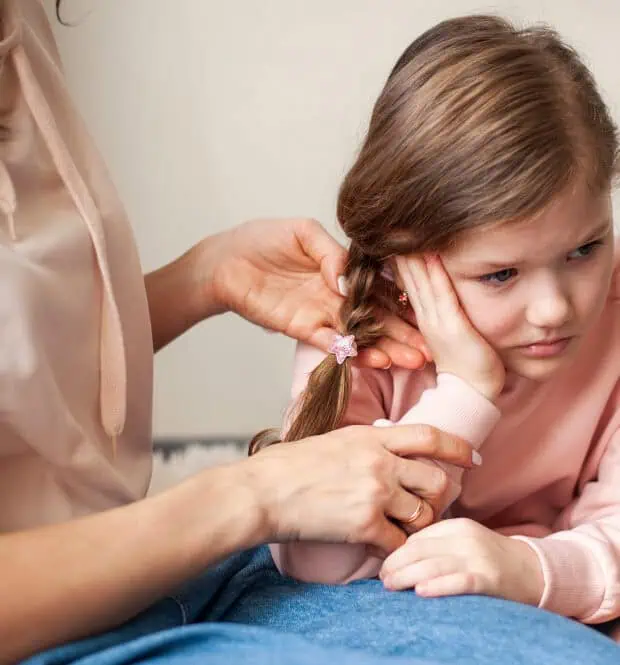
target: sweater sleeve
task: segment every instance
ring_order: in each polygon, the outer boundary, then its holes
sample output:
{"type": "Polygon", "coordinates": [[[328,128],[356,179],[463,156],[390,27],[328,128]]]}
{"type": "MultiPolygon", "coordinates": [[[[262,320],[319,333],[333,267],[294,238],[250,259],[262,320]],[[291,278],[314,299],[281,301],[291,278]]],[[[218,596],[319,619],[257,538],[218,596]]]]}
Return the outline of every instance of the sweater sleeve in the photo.
{"type": "MultiPolygon", "coordinates": [[[[395,423],[385,420],[376,421],[375,425],[386,426],[397,424],[427,424],[468,441],[477,451],[500,419],[500,412],[496,406],[462,379],[452,374],[443,373],[438,375],[436,387],[425,390],[418,402],[395,423]]],[[[419,460],[429,464],[437,465],[445,471],[448,478],[448,487],[444,495],[444,502],[439,507],[439,515],[443,514],[458,497],[461,491],[462,468],[448,463],[430,460],[419,460]]]]}
{"type": "MultiPolygon", "coordinates": [[[[466,383],[451,375],[440,375],[436,388],[426,390],[416,405],[405,414],[399,424],[414,423],[429,424],[472,441],[479,445],[497,421],[499,413],[495,407],[466,383]]],[[[343,584],[358,579],[376,577],[383,561],[368,555],[365,545],[333,544],[310,542],[290,542],[292,543],[271,545],[272,556],[280,572],[304,581],[337,584],[343,584]]],[[[388,371],[361,369],[353,367],[352,372],[352,387],[350,400],[342,425],[366,424],[391,425],[385,418],[390,406],[386,403],[391,397],[391,382],[388,371]]],[[[293,398],[296,399],[305,387],[308,375],[325,356],[322,352],[302,344],[298,346],[293,381],[293,398]]],[[[448,493],[450,502],[454,500],[460,490],[460,470],[450,465],[442,465],[447,471],[452,485],[448,493]]],[[[438,464],[429,460],[427,464],[438,464]]]]}
{"type": "Polygon", "coordinates": [[[511,536],[527,543],[538,556],[544,576],[545,588],[539,606],[550,611],[593,624],[615,619],[620,616],[620,416],[615,429],[599,463],[596,477],[585,485],[577,498],[563,510],[555,524],[552,534],[541,538],[521,536],[511,536]]]}

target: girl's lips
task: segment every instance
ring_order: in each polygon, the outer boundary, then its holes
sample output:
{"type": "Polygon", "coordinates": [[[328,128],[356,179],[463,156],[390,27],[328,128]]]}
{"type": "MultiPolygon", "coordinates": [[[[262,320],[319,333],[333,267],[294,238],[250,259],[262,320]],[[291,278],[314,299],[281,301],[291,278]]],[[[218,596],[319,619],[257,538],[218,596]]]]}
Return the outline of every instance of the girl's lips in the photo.
{"type": "Polygon", "coordinates": [[[558,355],[565,351],[572,339],[571,337],[567,337],[545,342],[539,342],[518,347],[521,352],[531,357],[538,358],[546,358],[558,355]]]}

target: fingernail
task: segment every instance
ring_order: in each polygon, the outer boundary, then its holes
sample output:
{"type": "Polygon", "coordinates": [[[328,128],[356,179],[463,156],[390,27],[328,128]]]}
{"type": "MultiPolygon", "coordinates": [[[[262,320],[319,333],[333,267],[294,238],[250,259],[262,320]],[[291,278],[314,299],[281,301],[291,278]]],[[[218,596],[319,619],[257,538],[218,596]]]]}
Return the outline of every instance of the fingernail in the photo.
{"type": "Polygon", "coordinates": [[[345,298],[348,294],[348,288],[345,277],[341,275],[337,278],[337,282],[339,293],[345,298]]]}
{"type": "Polygon", "coordinates": [[[474,450],[472,453],[472,461],[474,465],[479,466],[482,464],[482,458],[478,451],[474,450]]]}
{"type": "Polygon", "coordinates": [[[392,365],[392,361],[390,359],[387,365],[383,367],[384,370],[388,370],[390,369],[392,365]]]}
{"type": "Polygon", "coordinates": [[[431,361],[432,359],[432,354],[427,344],[423,343],[421,343],[419,348],[425,357],[427,361],[431,361]]]}
{"type": "Polygon", "coordinates": [[[389,577],[390,577],[393,572],[391,568],[391,564],[386,566],[386,562],[384,560],[380,573],[380,577],[382,581],[389,577]]]}

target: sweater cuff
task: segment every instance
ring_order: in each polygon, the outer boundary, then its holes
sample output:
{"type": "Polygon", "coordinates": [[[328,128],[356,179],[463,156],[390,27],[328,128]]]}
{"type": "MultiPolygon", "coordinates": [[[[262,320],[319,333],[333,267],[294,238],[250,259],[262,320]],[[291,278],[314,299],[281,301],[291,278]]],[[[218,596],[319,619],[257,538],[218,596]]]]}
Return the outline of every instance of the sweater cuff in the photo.
{"type": "Polygon", "coordinates": [[[605,595],[605,582],[604,573],[594,554],[587,545],[573,539],[555,538],[551,536],[543,538],[533,538],[522,536],[510,536],[513,538],[527,543],[537,555],[542,569],[544,581],[544,591],[538,607],[585,622],[599,611],[605,595]]]}
{"type": "Polygon", "coordinates": [[[475,449],[479,448],[500,419],[501,414],[498,408],[465,381],[455,375],[441,372],[437,377],[437,388],[425,390],[418,403],[399,420],[399,424],[424,423],[468,441],[475,449]]]}

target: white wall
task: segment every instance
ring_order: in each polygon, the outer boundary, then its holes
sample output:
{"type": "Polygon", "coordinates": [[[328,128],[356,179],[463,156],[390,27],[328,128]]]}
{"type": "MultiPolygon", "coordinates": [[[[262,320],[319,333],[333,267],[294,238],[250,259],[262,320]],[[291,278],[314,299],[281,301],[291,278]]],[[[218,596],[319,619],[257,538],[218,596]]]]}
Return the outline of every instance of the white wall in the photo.
{"type": "MultiPolygon", "coordinates": [[[[202,236],[255,216],[314,215],[333,230],[336,189],[364,130],[370,107],[396,57],[415,36],[442,18],[476,11],[495,10],[513,18],[553,23],[586,56],[617,117],[620,107],[617,70],[620,3],[616,0],[530,0],[484,4],[464,0],[250,0],[64,0],[67,19],[81,18],[76,28],[55,28],[71,87],[114,176],[133,221],[146,270],[174,258],[202,236]]],[[[277,423],[287,397],[292,345],[283,338],[271,336],[229,315],[200,326],[159,354],[156,363],[155,430],[156,434],[239,434],[277,423]]]]}

